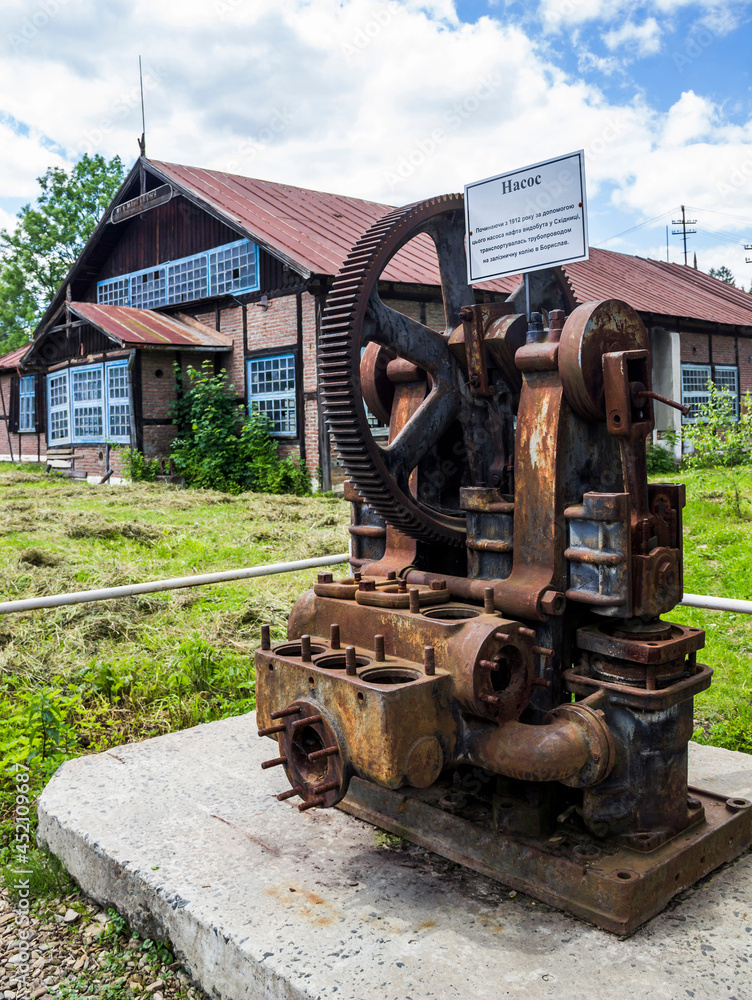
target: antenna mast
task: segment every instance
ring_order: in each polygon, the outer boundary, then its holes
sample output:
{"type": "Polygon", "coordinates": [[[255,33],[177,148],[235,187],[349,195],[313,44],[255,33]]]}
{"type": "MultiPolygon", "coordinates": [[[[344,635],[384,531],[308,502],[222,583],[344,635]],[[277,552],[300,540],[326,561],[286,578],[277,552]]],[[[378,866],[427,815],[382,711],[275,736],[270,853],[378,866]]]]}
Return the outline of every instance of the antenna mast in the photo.
{"type": "Polygon", "coordinates": [[[141,56],[139,54],[139,68],[140,88],[141,98],[142,120],[142,133],[139,141],[140,155],[146,157],[145,120],[144,95],[143,85],[142,62],[141,56]]]}

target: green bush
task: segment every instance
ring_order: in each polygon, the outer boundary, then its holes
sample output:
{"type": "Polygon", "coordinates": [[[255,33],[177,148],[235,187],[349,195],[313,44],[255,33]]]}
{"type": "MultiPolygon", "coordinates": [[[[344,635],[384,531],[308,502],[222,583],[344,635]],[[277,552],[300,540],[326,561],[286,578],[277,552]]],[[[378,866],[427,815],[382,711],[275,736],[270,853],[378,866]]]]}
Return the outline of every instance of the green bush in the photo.
{"type": "Polygon", "coordinates": [[[139,450],[128,448],[119,448],[123,461],[123,469],[126,478],[133,482],[153,482],[162,469],[159,459],[148,460],[139,450]]]}
{"type": "MultiPolygon", "coordinates": [[[[311,491],[310,477],[306,469],[293,459],[279,459],[277,447],[270,434],[268,418],[255,411],[244,419],[238,405],[234,386],[227,382],[225,370],[214,375],[211,362],[205,361],[200,371],[190,366],[187,371],[187,388],[173,406],[172,415],[178,429],[178,436],[172,445],[171,452],[177,470],[183,474],[188,485],[236,494],[249,490],[259,492],[309,495],[311,491]]],[[[176,365],[176,376],[180,384],[182,376],[176,365]]]]}
{"type": "Polygon", "coordinates": [[[678,463],[673,454],[667,449],[659,445],[648,445],[646,452],[646,459],[647,471],[649,475],[674,474],[678,468],[678,463]]]}

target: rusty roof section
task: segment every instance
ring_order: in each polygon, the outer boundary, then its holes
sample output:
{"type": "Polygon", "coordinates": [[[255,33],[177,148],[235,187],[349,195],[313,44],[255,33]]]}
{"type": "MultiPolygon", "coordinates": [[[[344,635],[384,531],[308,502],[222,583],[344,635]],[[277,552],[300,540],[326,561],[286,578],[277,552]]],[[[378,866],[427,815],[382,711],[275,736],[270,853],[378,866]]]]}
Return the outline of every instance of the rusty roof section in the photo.
{"type": "MultiPolygon", "coordinates": [[[[336,275],[350,250],[370,226],[394,207],[370,201],[215,171],[149,160],[147,164],[200,200],[208,204],[245,231],[257,242],[278,256],[282,256],[296,269],[305,271],[304,278],[311,274],[336,275]]],[[[429,235],[420,235],[391,260],[382,277],[385,281],[436,286],[441,284],[435,247],[429,235]]],[[[506,286],[492,282],[483,286],[495,291],[506,291],[506,286]]]]}
{"type": "Polygon", "coordinates": [[[565,265],[564,270],[578,303],[608,298],[618,298],[627,302],[640,312],[675,318],[696,319],[701,321],[752,327],[752,296],[742,290],[734,288],[693,268],[592,248],[589,261],[565,265]]]}
{"type": "Polygon", "coordinates": [[[170,348],[216,350],[228,351],[233,349],[232,339],[189,317],[181,315],[177,317],[149,310],[120,306],[81,302],[70,302],[66,304],[72,312],[124,346],[148,348],[170,348]]]}
{"type": "Polygon", "coordinates": [[[32,343],[28,343],[0,357],[0,371],[12,371],[21,365],[23,359],[32,346],[32,343]]]}

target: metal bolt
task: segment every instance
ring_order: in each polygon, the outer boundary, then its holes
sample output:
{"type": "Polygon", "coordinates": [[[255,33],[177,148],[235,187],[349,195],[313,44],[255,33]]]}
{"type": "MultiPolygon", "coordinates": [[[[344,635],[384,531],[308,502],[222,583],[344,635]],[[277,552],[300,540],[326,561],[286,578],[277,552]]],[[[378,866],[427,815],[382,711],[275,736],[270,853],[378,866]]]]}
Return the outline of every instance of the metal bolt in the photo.
{"type": "Polygon", "coordinates": [[[375,580],[370,579],[368,580],[361,580],[358,585],[359,591],[376,591],[376,584],[375,580]]]}
{"type": "Polygon", "coordinates": [[[311,662],[311,636],[306,634],[301,636],[300,645],[301,643],[301,660],[304,662],[311,662]]]}
{"type": "Polygon", "coordinates": [[[534,645],[532,648],[532,653],[540,655],[549,658],[554,657],[554,650],[549,648],[534,645]]]}
{"type": "Polygon", "coordinates": [[[339,781],[331,781],[324,784],[319,784],[314,787],[315,792],[320,795],[327,792],[335,790],[339,788],[339,781]]]}
{"type": "Polygon", "coordinates": [[[553,590],[546,590],[541,597],[541,609],[545,614],[557,616],[563,614],[566,604],[566,598],[564,594],[553,590]]]}
{"type": "Polygon", "coordinates": [[[424,670],[426,675],[431,676],[435,675],[435,651],[434,646],[430,645],[424,646],[424,670]]]}
{"type": "Polygon", "coordinates": [[[353,575],[353,578],[356,583],[360,582],[362,578],[362,573],[359,571],[355,571],[353,575]]]}
{"type": "Polygon", "coordinates": [[[345,650],[345,658],[346,674],[350,676],[356,675],[357,661],[356,654],[356,650],[354,646],[347,646],[345,650]]]}
{"type": "Polygon", "coordinates": [[[340,649],[340,625],[335,623],[330,625],[330,647],[333,649],[340,649]]]}
{"type": "Polygon", "coordinates": [[[388,581],[392,581],[396,580],[396,572],[392,570],[393,571],[388,571],[387,574],[386,578],[388,581]]]}
{"type": "Polygon", "coordinates": [[[310,761],[315,761],[326,757],[335,755],[339,753],[339,748],[335,745],[310,753],[307,758],[310,761]]]}
{"type": "Polygon", "coordinates": [[[407,593],[407,582],[403,579],[398,580],[398,593],[407,593]]]}
{"type": "Polygon", "coordinates": [[[500,664],[496,661],[485,659],[481,659],[478,664],[480,668],[493,672],[500,670],[500,664]]]}
{"type": "Polygon", "coordinates": [[[296,786],[276,795],[277,801],[283,801],[290,798],[301,794],[304,790],[302,786],[296,786]]]}
{"type": "Polygon", "coordinates": [[[493,587],[488,587],[483,590],[484,612],[491,615],[495,611],[494,592],[493,587]]]}
{"type": "Polygon", "coordinates": [[[258,730],[258,734],[260,737],[272,735],[281,732],[285,730],[285,725],[283,724],[266,727],[258,730]]]}
{"type": "Polygon", "coordinates": [[[274,711],[270,713],[270,718],[273,720],[288,717],[297,714],[301,711],[300,707],[293,706],[285,709],[274,711]]]}
{"type": "Polygon", "coordinates": [[[262,762],[261,769],[266,769],[277,766],[287,764],[287,756],[281,756],[279,757],[262,762]]]}
{"type": "Polygon", "coordinates": [[[374,637],[374,653],[376,661],[385,661],[385,638],[383,634],[376,634],[374,637]]]}
{"type": "Polygon", "coordinates": [[[319,573],[317,576],[317,582],[320,584],[329,584],[333,582],[333,577],[332,573],[319,573]]]}
{"type": "Polygon", "coordinates": [[[270,635],[270,626],[267,624],[261,626],[261,650],[268,650],[271,648],[270,635]]]}
{"type": "Polygon", "coordinates": [[[319,713],[296,721],[291,725],[291,729],[294,730],[307,725],[313,725],[322,722],[323,718],[319,713]]]}
{"type": "Polygon", "coordinates": [[[536,638],[536,634],[534,630],[526,627],[520,627],[518,630],[518,634],[527,637],[532,638],[536,638]]]}
{"type": "Polygon", "coordinates": [[[548,688],[552,688],[553,684],[552,680],[543,678],[535,677],[537,678],[533,678],[531,682],[533,686],[548,688]]]}
{"type": "Polygon", "coordinates": [[[302,812],[314,807],[325,804],[325,800],[324,796],[317,796],[298,806],[299,811],[302,812]]]}
{"type": "Polygon", "coordinates": [[[412,587],[409,591],[409,609],[411,613],[418,613],[420,610],[420,604],[419,591],[417,587],[412,587]]]}
{"type": "Polygon", "coordinates": [[[431,591],[437,591],[446,589],[446,580],[440,579],[438,580],[431,580],[429,585],[431,591]]]}
{"type": "Polygon", "coordinates": [[[494,636],[497,639],[501,642],[506,643],[510,641],[510,635],[501,631],[497,631],[494,636]]]}

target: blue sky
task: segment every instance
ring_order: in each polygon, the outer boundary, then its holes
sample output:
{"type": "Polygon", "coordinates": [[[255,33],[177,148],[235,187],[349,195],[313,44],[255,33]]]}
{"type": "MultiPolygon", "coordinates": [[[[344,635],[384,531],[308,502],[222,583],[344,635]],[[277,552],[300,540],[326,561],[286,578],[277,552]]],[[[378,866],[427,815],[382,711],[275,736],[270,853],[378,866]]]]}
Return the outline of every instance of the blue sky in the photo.
{"type": "MultiPolygon", "coordinates": [[[[666,229],[685,203],[698,231],[689,242],[702,270],[725,262],[749,288],[752,266],[745,263],[744,242],[752,243],[752,2],[715,4],[706,0],[660,0],[651,4],[621,0],[540,0],[536,3],[473,0],[204,0],[5,0],[0,8],[0,225],[12,225],[16,210],[36,194],[35,178],[51,165],[69,166],[84,150],[134,161],[140,124],[137,78],[138,54],[143,55],[146,89],[148,153],[155,158],[212,167],[399,204],[462,187],[467,182],[584,147],[586,153],[591,243],[623,252],[665,258],[666,229]]],[[[682,261],[679,238],[670,235],[670,260],[682,261]]]]}

